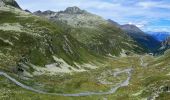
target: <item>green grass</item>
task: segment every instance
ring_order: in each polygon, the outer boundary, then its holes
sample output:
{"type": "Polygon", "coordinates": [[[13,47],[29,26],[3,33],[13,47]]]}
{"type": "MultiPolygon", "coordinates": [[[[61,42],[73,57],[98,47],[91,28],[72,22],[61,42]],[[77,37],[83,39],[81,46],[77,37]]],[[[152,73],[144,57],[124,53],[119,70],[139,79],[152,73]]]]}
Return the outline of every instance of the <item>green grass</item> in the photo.
{"type": "MultiPolygon", "coordinates": [[[[16,59],[12,61],[17,63],[24,57],[26,57],[30,63],[31,63],[38,66],[42,66],[42,67],[47,64],[54,63],[54,61],[52,57],[54,55],[60,58],[61,58],[69,64],[75,67],[74,62],[81,63],[86,63],[92,61],[93,59],[100,58],[99,56],[98,56],[94,53],[88,50],[84,45],[80,43],[71,36],[69,35],[67,30],[67,26],[64,27],[64,26],[53,23],[50,22],[45,19],[29,15],[29,17],[23,17],[17,14],[10,12],[8,12],[0,11],[0,24],[7,23],[18,23],[22,25],[24,31],[22,32],[8,31],[0,31],[0,37],[4,39],[8,40],[14,44],[13,46],[12,46],[7,43],[2,42],[4,41],[0,41],[1,46],[0,49],[2,53],[6,56],[6,59],[3,59],[3,61],[1,65],[3,67],[9,66],[9,64],[6,64],[5,61],[10,58],[11,59],[16,59]],[[51,49],[52,51],[49,50],[51,49]]],[[[11,65],[16,67],[16,64],[11,65]]]]}
{"type": "MultiPolygon", "coordinates": [[[[45,75],[41,76],[37,76],[28,81],[23,80],[19,80],[23,83],[33,87],[37,89],[46,91],[50,92],[63,93],[76,93],[86,91],[92,91],[97,92],[102,90],[103,91],[107,91],[115,84],[111,85],[103,85],[99,83],[98,82],[97,78],[102,76],[102,72],[107,73],[108,69],[109,71],[113,70],[113,71],[118,68],[123,70],[124,69],[129,68],[129,66],[134,65],[134,69],[132,73],[132,77],[128,86],[120,88],[116,93],[108,95],[93,96],[81,97],[66,97],[54,96],[38,94],[22,89],[17,86],[13,91],[24,91],[22,97],[28,99],[26,98],[36,99],[34,98],[48,99],[46,98],[54,100],[53,99],[55,98],[63,100],[84,100],[88,99],[89,100],[93,100],[105,98],[108,98],[108,100],[117,100],[121,99],[130,100],[141,100],[142,98],[146,98],[148,97],[155,92],[161,87],[159,86],[168,86],[170,85],[170,81],[169,76],[165,75],[170,72],[170,71],[169,67],[163,67],[167,70],[163,70],[158,67],[160,66],[148,66],[144,68],[144,67],[140,66],[140,58],[138,57],[125,57],[123,58],[119,58],[104,60],[109,64],[105,67],[104,67],[86,72],[80,73],[75,73],[71,75],[69,74],[62,74],[54,76],[49,76],[45,75]],[[34,95],[30,97],[29,96],[29,95],[34,95]],[[138,95],[134,95],[137,94],[138,92],[138,95]],[[39,84],[41,85],[36,85],[39,84]]],[[[119,77],[115,78],[117,79],[111,78],[109,74],[106,74],[106,79],[115,83],[126,79],[126,74],[121,74],[119,77]]],[[[146,56],[142,58],[144,58],[145,62],[153,63],[157,58],[154,58],[149,60],[150,56],[146,56]]],[[[159,98],[168,98],[168,94],[167,96],[166,93],[162,93],[159,98]]],[[[2,88],[7,88],[11,90],[13,89],[13,88],[5,86],[2,88]]],[[[15,94],[14,98],[19,98],[17,93],[13,93],[15,94]]],[[[9,97],[12,97],[14,95],[8,94],[9,97]]],[[[10,83],[4,82],[5,85],[9,84],[10,83]]]]}
{"type": "MultiPolygon", "coordinates": [[[[0,69],[10,73],[10,75],[14,77],[21,82],[34,88],[50,92],[63,93],[74,93],[86,91],[92,91],[96,92],[101,91],[105,91],[109,90],[112,86],[127,78],[127,74],[122,74],[116,78],[112,78],[106,71],[113,71],[118,68],[122,70],[128,68],[133,67],[132,77],[128,86],[120,88],[116,93],[108,95],[95,96],[79,97],[67,97],[46,95],[34,93],[21,88],[15,85],[6,79],[0,76],[0,90],[4,92],[0,92],[0,99],[9,100],[21,100],[25,99],[38,100],[57,100],[55,99],[64,100],[100,100],[104,98],[108,98],[108,100],[140,100],[143,98],[149,97],[154,92],[158,90],[160,86],[169,86],[170,84],[168,75],[170,71],[169,64],[170,56],[169,52],[166,52],[165,55],[159,57],[143,56],[144,63],[149,63],[145,68],[140,65],[140,56],[119,57],[111,58],[97,55],[94,51],[96,51],[99,53],[112,53],[116,55],[120,52],[121,48],[124,48],[131,51],[135,51],[140,53],[144,52],[138,48],[130,47],[120,42],[123,41],[129,43],[135,44],[134,41],[125,40],[126,36],[124,34],[123,36],[119,34],[121,31],[117,29],[112,29],[112,27],[107,25],[98,26],[100,29],[94,30],[82,29],[77,29],[73,30],[70,35],[69,28],[65,26],[49,22],[50,21],[33,16],[19,18],[22,16],[9,12],[4,12],[0,11],[0,24],[7,23],[20,23],[24,28],[26,32],[4,31],[0,30],[0,37],[13,43],[13,46],[0,40],[0,69]],[[65,61],[70,65],[75,66],[74,62],[81,64],[90,62],[94,64],[99,67],[98,69],[88,70],[87,72],[67,74],[61,74],[54,76],[43,75],[39,76],[35,76],[29,80],[23,80],[18,78],[14,71],[19,63],[25,64],[30,63],[42,67],[47,64],[56,63],[52,57],[52,56],[56,56],[63,59],[65,61]],[[98,77],[104,77],[107,81],[111,81],[115,84],[109,85],[105,85],[98,82],[98,77]],[[94,41],[97,42],[101,41],[105,44],[93,44],[94,41]],[[97,50],[96,47],[100,48],[101,52],[97,50]],[[85,33],[89,34],[89,37],[85,36],[85,33]],[[114,45],[110,45],[110,41],[112,41],[114,45]],[[107,74],[102,76],[102,73],[106,73],[107,74]],[[84,41],[88,42],[87,46],[84,41]],[[94,32],[93,36],[90,32],[94,32]],[[27,62],[23,61],[27,58],[27,62]],[[78,37],[82,37],[79,40],[78,37]],[[137,95],[133,94],[140,93],[137,95]]],[[[166,93],[162,93],[159,98],[163,98],[168,99],[169,97],[166,93]]],[[[26,70],[31,73],[35,70],[31,68],[26,70]]]]}

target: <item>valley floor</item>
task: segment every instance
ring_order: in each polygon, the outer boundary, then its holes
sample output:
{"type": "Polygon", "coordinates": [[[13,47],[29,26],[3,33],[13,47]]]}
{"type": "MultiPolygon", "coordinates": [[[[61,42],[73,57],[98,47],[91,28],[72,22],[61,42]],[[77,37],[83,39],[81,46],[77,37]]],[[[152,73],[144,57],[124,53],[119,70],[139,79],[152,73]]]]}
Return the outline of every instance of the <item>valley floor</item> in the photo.
{"type": "Polygon", "coordinates": [[[137,55],[135,56],[125,57],[121,57],[107,58],[108,60],[107,66],[92,70],[88,71],[70,74],[61,74],[53,76],[43,75],[34,77],[31,79],[21,79],[17,76],[10,73],[0,72],[0,92],[0,99],[5,100],[24,100],[22,99],[29,100],[67,100],[168,100],[169,96],[170,80],[170,67],[169,56],[165,56],[155,57],[147,55],[141,56],[137,55]]]}

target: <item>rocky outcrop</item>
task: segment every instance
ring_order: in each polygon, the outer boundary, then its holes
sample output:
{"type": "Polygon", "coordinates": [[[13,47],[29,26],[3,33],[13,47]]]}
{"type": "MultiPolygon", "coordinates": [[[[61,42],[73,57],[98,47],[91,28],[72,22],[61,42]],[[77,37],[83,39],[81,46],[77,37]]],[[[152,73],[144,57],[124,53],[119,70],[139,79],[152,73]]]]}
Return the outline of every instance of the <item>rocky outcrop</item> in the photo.
{"type": "Polygon", "coordinates": [[[21,9],[17,2],[14,0],[1,0],[0,2],[0,6],[10,5],[11,6],[21,9]]]}
{"type": "Polygon", "coordinates": [[[105,21],[102,17],[86,12],[88,11],[82,10],[79,8],[75,6],[73,7],[69,7],[65,9],[67,10],[56,12],[48,10],[43,12],[42,11],[38,11],[34,12],[35,15],[42,16],[47,18],[53,21],[61,21],[71,26],[76,27],[94,27],[95,25],[99,25],[105,23],[107,23],[107,21],[105,21]]]}
{"type": "Polygon", "coordinates": [[[166,48],[169,48],[170,46],[170,37],[169,37],[164,41],[162,42],[162,46],[166,48]]]}
{"type": "Polygon", "coordinates": [[[27,8],[26,10],[23,10],[29,13],[31,13],[31,10],[30,12],[27,8]]]}
{"type": "Polygon", "coordinates": [[[59,13],[61,13],[74,14],[79,14],[88,13],[84,10],[81,10],[81,9],[75,6],[74,7],[70,7],[66,8],[66,10],[62,12],[59,13]]]}
{"type": "Polygon", "coordinates": [[[0,7],[5,6],[5,3],[1,0],[0,1],[0,7]]]}

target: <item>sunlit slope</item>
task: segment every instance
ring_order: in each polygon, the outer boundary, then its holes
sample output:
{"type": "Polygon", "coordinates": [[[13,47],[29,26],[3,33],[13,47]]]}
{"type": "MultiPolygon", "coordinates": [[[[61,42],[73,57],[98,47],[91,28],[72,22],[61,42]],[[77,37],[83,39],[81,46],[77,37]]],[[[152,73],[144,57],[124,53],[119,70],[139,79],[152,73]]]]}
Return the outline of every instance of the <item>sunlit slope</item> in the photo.
{"type": "Polygon", "coordinates": [[[46,67],[57,68],[56,70],[65,72],[76,71],[82,71],[86,70],[80,67],[79,64],[90,63],[88,62],[93,62],[93,60],[96,56],[88,51],[85,46],[80,43],[76,40],[69,34],[67,33],[66,29],[59,25],[50,23],[50,22],[44,19],[39,18],[23,11],[22,10],[9,6],[11,7],[4,7],[0,9],[0,63],[1,69],[11,71],[16,71],[15,67],[23,68],[26,69],[31,72],[35,70],[32,66],[46,67]],[[61,69],[64,65],[65,69],[61,69]]]}
{"type": "Polygon", "coordinates": [[[46,11],[42,12],[40,11],[34,12],[34,14],[39,16],[47,18],[52,21],[58,23],[63,23],[69,25],[71,28],[69,34],[70,32],[70,35],[80,42],[88,47],[88,49],[99,54],[104,54],[102,55],[111,54],[117,56],[121,54],[122,53],[128,52],[137,53],[143,53],[146,51],[145,48],[141,48],[138,43],[137,43],[131,38],[127,35],[119,28],[118,28],[112,24],[111,24],[106,20],[99,16],[94,14],[92,14],[84,10],[82,10],[77,7],[69,7],[64,11],[56,12],[50,11],[46,11]]]}

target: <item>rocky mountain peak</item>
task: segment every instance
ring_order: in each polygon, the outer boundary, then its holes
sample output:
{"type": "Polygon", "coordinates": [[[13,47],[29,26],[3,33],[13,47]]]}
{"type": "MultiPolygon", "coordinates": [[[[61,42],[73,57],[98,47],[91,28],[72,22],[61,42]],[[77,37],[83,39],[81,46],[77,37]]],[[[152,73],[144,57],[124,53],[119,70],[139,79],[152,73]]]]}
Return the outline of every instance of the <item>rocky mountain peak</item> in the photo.
{"type": "Polygon", "coordinates": [[[41,14],[43,12],[39,10],[33,13],[37,14],[41,14]]]}
{"type": "Polygon", "coordinates": [[[49,10],[45,11],[42,13],[46,15],[54,14],[56,12],[49,10]]]}
{"type": "Polygon", "coordinates": [[[51,11],[52,10],[42,11],[39,10],[33,13],[34,14],[40,16],[47,16],[51,17],[55,15],[57,12],[51,11]]]}
{"type": "Polygon", "coordinates": [[[63,11],[64,13],[75,14],[81,14],[87,12],[84,10],[82,10],[76,6],[72,7],[69,7],[65,9],[67,10],[63,11]]]}
{"type": "Polygon", "coordinates": [[[17,2],[14,0],[0,0],[0,6],[7,5],[8,5],[21,9],[17,2]]]}
{"type": "Polygon", "coordinates": [[[121,25],[121,29],[128,32],[140,33],[144,34],[142,33],[145,33],[136,26],[131,24],[124,24],[126,25],[121,25]]]}

